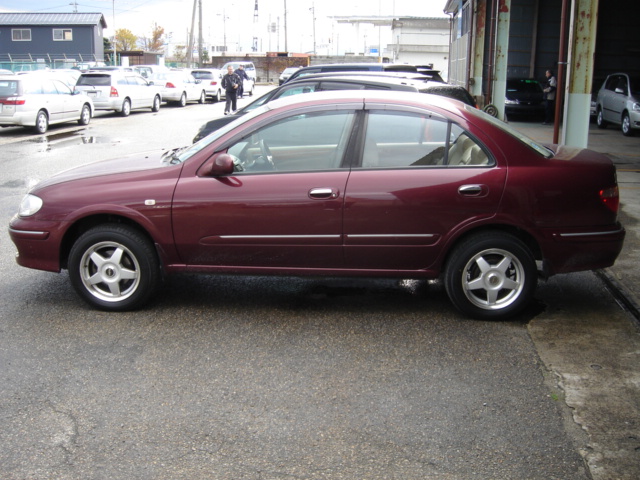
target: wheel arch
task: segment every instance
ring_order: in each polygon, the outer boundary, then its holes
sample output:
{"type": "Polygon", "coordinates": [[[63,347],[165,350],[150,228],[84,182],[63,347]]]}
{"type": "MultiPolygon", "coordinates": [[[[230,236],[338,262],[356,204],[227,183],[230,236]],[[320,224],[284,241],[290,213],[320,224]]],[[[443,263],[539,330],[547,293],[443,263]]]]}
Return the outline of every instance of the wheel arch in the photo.
{"type": "Polygon", "coordinates": [[[68,269],[68,261],[70,252],[73,245],[78,238],[87,231],[96,226],[107,224],[117,224],[126,225],[133,228],[146,238],[155,248],[158,260],[162,266],[163,262],[163,257],[158,250],[157,243],[149,231],[138,222],[131,218],[121,215],[104,213],[91,215],[82,218],[75,221],[71,227],[67,229],[63,237],[60,248],[60,266],[64,269],[68,269]]]}

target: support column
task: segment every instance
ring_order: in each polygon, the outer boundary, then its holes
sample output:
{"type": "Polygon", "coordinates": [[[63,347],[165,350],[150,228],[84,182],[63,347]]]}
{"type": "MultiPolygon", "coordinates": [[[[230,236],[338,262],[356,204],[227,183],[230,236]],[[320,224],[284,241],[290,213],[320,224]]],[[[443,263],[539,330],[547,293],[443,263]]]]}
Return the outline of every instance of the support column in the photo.
{"type": "Polygon", "coordinates": [[[561,143],[565,145],[584,148],[588,147],[588,140],[590,117],[590,108],[597,25],[598,0],[572,0],[571,22],[566,93],[564,109],[564,124],[561,143]]]}
{"type": "Polygon", "coordinates": [[[483,78],[484,52],[486,29],[486,4],[487,0],[478,0],[475,7],[474,17],[475,21],[474,38],[472,44],[472,51],[467,53],[473,59],[472,64],[472,70],[470,75],[469,86],[470,93],[477,99],[480,100],[479,104],[481,108],[484,107],[484,103],[482,86],[483,78]]]}
{"type": "Polygon", "coordinates": [[[504,121],[505,115],[505,104],[506,84],[508,61],[509,33],[510,21],[510,12],[511,0],[496,0],[498,8],[495,57],[495,68],[493,80],[493,97],[492,101],[498,111],[498,118],[504,121]]]}

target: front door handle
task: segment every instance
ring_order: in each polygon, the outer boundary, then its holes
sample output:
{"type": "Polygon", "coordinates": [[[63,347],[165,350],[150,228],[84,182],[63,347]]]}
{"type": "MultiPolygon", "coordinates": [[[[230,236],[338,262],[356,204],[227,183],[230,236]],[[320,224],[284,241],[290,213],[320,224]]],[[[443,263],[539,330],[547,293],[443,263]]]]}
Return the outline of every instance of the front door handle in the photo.
{"type": "Polygon", "coordinates": [[[486,186],[487,185],[473,184],[463,185],[458,188],[458,193],[464,196],[478,197],[487,195],[488,189],[486,186]]]}
{"type": "Polygon", "coordinates": [[[314,188],[309,191],[309,197],[313,199],[334,199],[339,196],[339,192],[331,188],[314,188]]]}

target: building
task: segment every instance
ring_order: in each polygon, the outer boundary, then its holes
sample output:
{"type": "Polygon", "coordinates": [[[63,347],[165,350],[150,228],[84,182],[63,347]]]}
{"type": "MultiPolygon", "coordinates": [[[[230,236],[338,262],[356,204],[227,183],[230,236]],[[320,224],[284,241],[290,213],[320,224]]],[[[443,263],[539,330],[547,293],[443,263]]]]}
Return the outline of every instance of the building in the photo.
{"type": "Polygon", "coordinates": [[[48,67],[52,68],[69,67],[79,63],[104,62],[104,48],[103,31],[107,26],[104,16],[100,13],[0,13],[0,63],[2,67],[17,70],[28,70],[48,67]]]}

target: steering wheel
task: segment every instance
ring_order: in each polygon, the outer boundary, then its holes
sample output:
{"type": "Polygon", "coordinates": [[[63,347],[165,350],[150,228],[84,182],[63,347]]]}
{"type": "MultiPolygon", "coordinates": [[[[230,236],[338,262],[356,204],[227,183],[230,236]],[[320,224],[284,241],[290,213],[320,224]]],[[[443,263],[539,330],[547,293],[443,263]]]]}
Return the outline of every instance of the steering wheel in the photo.
{"type": "Polygon", "coordinates": [[[276,169],[276,167],[273,161],[273,157],[271,152],[268,146],[264,140],[265,139],[260,139],[259,143],[262,159],[266,161],[270,168],[274,170],[276,169]]]}

